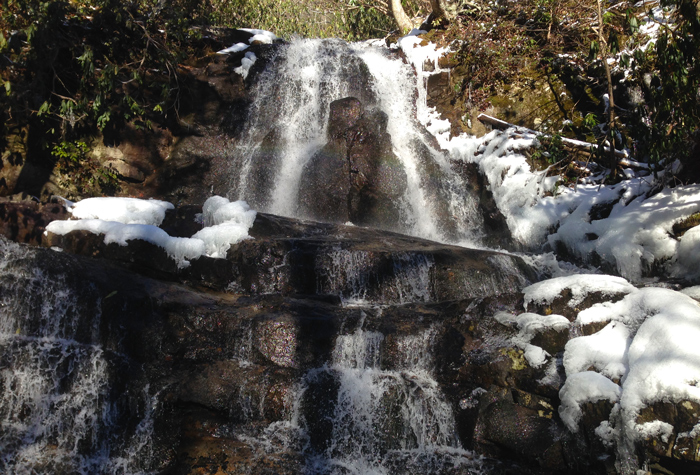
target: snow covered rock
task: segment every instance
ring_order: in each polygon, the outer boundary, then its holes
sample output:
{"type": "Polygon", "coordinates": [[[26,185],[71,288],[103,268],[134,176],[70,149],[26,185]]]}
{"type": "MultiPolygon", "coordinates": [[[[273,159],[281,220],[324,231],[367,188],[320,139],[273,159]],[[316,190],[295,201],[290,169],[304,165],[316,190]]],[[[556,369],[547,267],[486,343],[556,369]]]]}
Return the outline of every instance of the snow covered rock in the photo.
{"type": "Polygon", "coordinates": [[[203,285],[221,290],[241,291],[254,294],[270,292],[333,295],[348,300],[404,303],[418,301],[435,301],[500,294],[536,280],[535,272],[521,258],[491,251],[467,249],[360,227],[301,222],[293,219],[258,214],[241,201],[231,202],[226,198],[215,196],[206,201],[197,222],[193,219],[195,208],[189,207],[175,211],[169,202],[123,198],[95,198],[68,205],[74,216],[85,219],[57,220],[47,225],[43,245],[75,253],[113,260],[151,275],[203,285]]]}

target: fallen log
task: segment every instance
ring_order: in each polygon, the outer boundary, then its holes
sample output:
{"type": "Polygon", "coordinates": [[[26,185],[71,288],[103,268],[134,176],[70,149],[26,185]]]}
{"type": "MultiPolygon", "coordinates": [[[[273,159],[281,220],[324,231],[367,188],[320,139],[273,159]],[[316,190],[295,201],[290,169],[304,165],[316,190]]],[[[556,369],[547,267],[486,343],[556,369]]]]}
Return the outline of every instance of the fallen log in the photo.
{"type": "MultiPolygon", "coordinates": [[[[543,135],[533,130],[510,123],[482,113],[476,118],[483,123],[490,125],[495,128],[502,129],[514,128],[527,131],[527,132],[538,135],[543,135]]],[[[599,145],[583,141],[562,137],[561,139],[563,144],[568,147],[578,150],[589,152],[595,151],[599,145]]],[[[615,156],[621,159],[629,159],[629,154],[625,151],[615,150],[615,156]]],[[[607,153],[610,148],[604,148],[607,153]]]]}

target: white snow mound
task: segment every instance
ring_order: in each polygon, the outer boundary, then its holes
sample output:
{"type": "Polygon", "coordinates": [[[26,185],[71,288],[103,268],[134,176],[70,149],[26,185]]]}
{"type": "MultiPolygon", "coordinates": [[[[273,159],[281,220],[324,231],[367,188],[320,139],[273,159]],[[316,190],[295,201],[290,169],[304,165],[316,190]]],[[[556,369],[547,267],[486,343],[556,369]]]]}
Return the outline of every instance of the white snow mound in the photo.
{"type": "Polygon", "coordinates": [[[131,240],[142,240],[163,248],[171,258],[177,262],[178,269],[190,266],[190,260],[205,256],[224,259],[230,246],[250,237],[247,233],[255,221],[256,213],[243,201],[231,202],[227,199],[219,196],[208,198],[203,207],[205,227],[190,238],[172,237],[159,227],[163,220],[166,210],[174,208],[172,204],[164,201],[142,200],[131,198],[90,198],[74,204],[70,211],[77,220],[53,221],[46,226],[46,232],[62,235],[78,230],[104,235],[104,244],[114,243],[126,247],[131,240]]]}

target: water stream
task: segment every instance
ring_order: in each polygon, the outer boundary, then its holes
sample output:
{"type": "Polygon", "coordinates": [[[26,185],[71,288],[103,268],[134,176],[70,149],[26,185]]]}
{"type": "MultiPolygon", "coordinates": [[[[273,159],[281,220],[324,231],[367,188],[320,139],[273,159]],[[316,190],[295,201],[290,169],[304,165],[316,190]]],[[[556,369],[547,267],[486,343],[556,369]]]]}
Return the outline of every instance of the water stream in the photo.
{"type": "Polygon", "coordinates": [[[259,77],[253,91],[254,103],[241,141],[231,161],[230,198],[247,200],[255,209],[289,217],[304,218],[298,203],[303,166],[327,141],[327,126],[329,103],[350,96],[359,98],[366,110],[381,110],[388,117],[387,130],[391,137],[393,152],[399,159],[407,178],[407,188],[399,203],[402,219],[397,231],[442,242],[478,243],[482,233],[482,219],[477,211],[477,200],[468,193],[464,182],[450,166],[448,158],[416,118],[416,97],[417,79],[413,69],[395,54],[384,48],[367,44],[349,44],[336,40],[297,40],[280,48],[276,60],[259,77]]]}
{"type": "Polygon", "coordinates": [[[0,239],[0,402],[0,472],[9,474],[42,473],[131,474],[143,472],[150,460],[149,448],[152,429],[151,419],[156,401],[145,387],[124,398],[120,393],[123,389],[120,375],[129,365],[129,359],[124,355],[104,348],[100,341],[100,296],[88,286],[78,293],[73,284],[66,282],[69,277],[43,266],[32,251],[0,239]]]}
{"type": "Polygon", "coordinates": [[[319,390],[319,386],[331,386],[335,395],[331,402],[331,409],[327,414],[331,428],[325,441],[307,444],[308,473],[320,474],[444,473],[445,467],[452,467],[451,473],[480,473],[481,464],[473,455],[460,447],[451,406],[447,403],[431,373],[434,329],[429,329],[418,334],[399,337],[392,343],[396,350],[391,358],[387,357],[385,336],[379,332],[363,330],[360,326],[355,332],[337,337],[331,360],[327,366],[310,371],[306,377],[299,398],[294,419],[304,434],[318,430],[319,422],[315,407],[311,407],[304,393],[319,390]]]}

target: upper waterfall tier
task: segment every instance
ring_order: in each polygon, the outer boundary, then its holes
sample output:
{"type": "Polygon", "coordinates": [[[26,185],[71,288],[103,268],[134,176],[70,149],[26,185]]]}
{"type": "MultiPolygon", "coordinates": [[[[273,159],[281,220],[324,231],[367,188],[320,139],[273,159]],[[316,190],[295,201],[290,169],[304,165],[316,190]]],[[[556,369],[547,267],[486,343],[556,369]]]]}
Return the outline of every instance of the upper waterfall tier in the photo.
{"type": "Polygon", "coordinates": [[[231,159],[229,197],[247,200],[255,209],[284,216],[342,223],[346,222],[396,231],[437,241],[481,244],[485,234],[483,212],[474,192],[476,170],[456,169],[433,137],[416,118],[417,88],[422,87],[414,71],[396,51],[365,44],[350,44],[337,40],[297,40],[280,47],[277,58],[257,78],[244,131],[231,159]]]}

